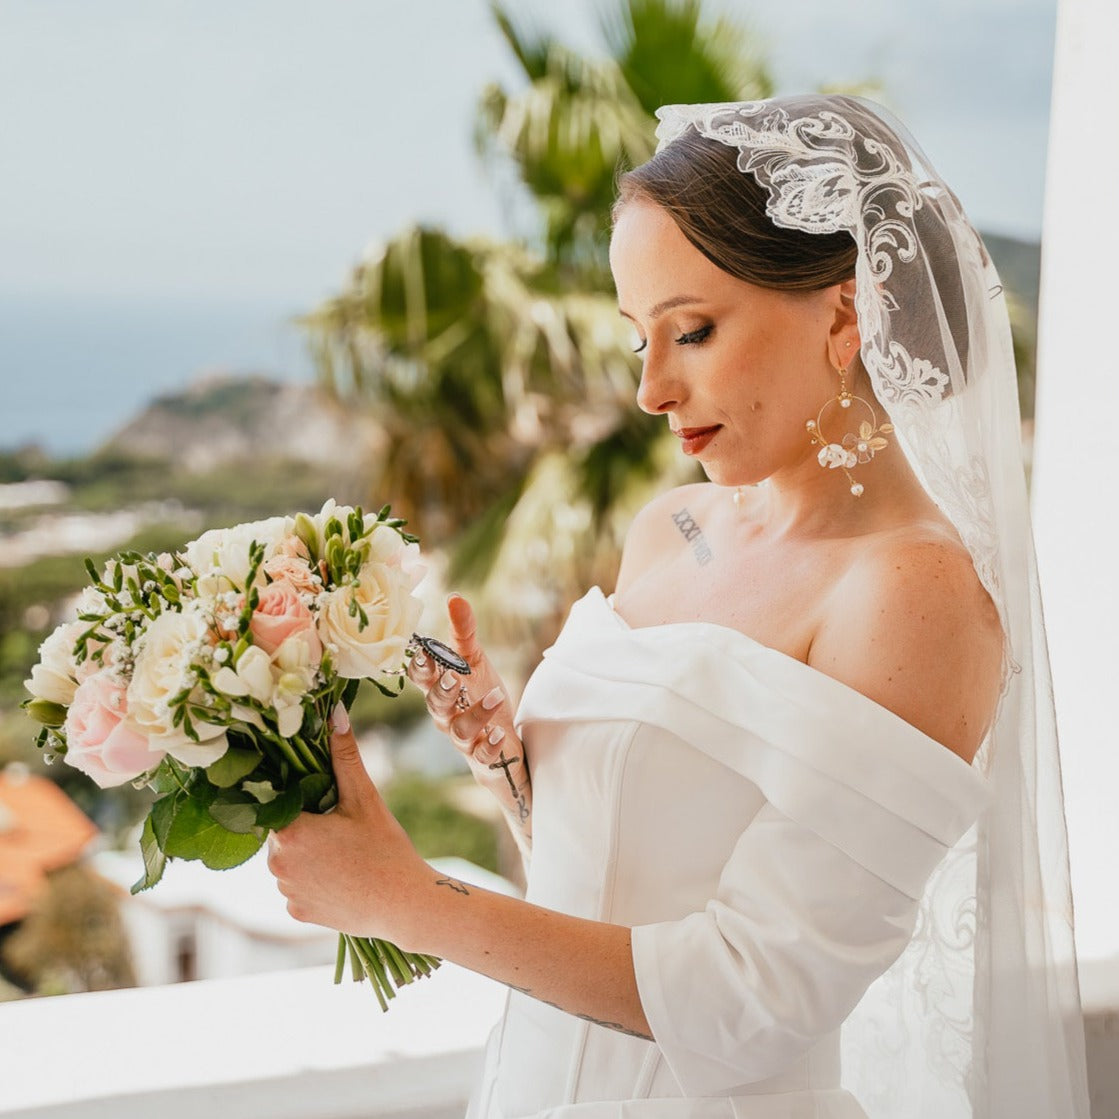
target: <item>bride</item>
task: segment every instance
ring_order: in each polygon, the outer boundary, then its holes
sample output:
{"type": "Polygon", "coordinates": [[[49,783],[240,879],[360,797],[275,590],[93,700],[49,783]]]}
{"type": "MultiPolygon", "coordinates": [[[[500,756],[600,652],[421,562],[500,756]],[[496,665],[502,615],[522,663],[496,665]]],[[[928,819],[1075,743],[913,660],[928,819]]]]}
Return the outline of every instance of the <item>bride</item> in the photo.
{"type": "Polygon", "coordinates": [[[1018,444],[1014,371],[1002,292],[980,240],[914,143],[875,105],[853,97],[816,95],[750,103],[662,109],[658,155],[622,177],[610,252],[621,314],[632,323],[643,364],[637,404],[664,419],[711,481],[662,494],[632,524],[613,596],[594,588],[574,608],[516,709],[484,654],[466,601],[448,602],[454,643],[473,671],[461,677],[436,647],[416,654],[409,669],[435,719],[506,809],[529,866],[526,900],[509,899],[439,875],[419,857],[365,775],[343,711],[333,739],[341,805],[330,817],[302,817],[273,840],[270,862],[293,916],[449,959],[507,984],[510,993],[471,1112],[480,1116],[970,1119],[1087,1116],[1055,740],[1018,444]]]}

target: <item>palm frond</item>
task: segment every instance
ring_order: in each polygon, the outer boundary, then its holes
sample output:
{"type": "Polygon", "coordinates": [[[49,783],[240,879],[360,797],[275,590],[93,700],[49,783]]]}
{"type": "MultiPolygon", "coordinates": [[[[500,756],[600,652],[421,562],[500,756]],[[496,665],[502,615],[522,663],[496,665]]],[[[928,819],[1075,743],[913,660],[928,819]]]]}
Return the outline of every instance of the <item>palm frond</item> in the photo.
{"type": "Polygon", "coordinates": [[[545,33],[538,27],[530,27],[524,17],[514,18],[508,7],[495,1],[490,7],[495,22],[507,44],[531,82],[540,78],[546,70],[549,56],[556,43],[555,39],[545,33]]]}
{"type": "Polygon", "coordinates": [[[644,111],[650,114],[662,104],[730,101],[767,97],[774,87],[757,36],[738,20],[723,16],[713,21],[705,18],[700,0],[615,0],[601,15],[603,33],[612,55],[644,111]]]}

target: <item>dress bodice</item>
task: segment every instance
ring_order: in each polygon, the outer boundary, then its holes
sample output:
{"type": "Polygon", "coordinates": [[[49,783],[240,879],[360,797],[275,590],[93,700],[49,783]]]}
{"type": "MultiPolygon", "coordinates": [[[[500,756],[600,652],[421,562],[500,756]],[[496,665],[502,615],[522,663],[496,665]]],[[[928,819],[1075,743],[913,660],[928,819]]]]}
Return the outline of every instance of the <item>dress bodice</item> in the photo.
{"type": "Polygon", "coordinates": [[[848,1119],[865,1114],[840,1084],[838,1028],[865,988],[905,947],[923,882],[945,851],[972,822],[984,799],[983,780],[955,755],[857,692],[722,625],[689,622],[632,630],[596,588],[574,606],[564,630],[527,686],[517,719],[534,769],[534,835],[527,899],[573,915],[630,926],[638,988],[655,1043],[592,1025],[513,991],[487,1054],[487,1073],[472,1114],[500,1119],[528,1116],[750,1117],[848,1119]]]}

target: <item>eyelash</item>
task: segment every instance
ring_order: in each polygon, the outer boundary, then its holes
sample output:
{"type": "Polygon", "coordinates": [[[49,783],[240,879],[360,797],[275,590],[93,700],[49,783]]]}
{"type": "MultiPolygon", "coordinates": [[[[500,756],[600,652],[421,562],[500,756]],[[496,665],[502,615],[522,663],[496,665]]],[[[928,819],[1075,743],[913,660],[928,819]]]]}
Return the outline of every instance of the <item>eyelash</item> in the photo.
{"type": "Polygon", "coordinates": [[[714,328],[709,324],[692,331],[685,332],[675,339],[677,345],[695,345],[700,344],[706,340],[714,328]]]}
{"type": "MultiPolygon", "coordinates": [[[[674,339],[677,345],[695,345],[702,344],[710,335],[713,329],[713,325],[705,325],[693,331],[686,332],[674,339]]],[[[646,338],[633,352],[639,354],[645,350],[648,343],[646,338]]]]}

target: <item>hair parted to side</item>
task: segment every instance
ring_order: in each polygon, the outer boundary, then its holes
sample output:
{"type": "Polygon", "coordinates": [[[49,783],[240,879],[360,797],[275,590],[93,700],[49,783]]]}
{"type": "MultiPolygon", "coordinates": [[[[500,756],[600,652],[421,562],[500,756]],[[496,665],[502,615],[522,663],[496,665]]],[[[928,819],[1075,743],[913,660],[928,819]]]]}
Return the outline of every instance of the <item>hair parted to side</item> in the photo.
{"type": "Polygon", "coordinates": [[[667,210],[689,241],[718,267],[739,279],[761,287],[787,291],[815,291],[854,278],[857,244],[849,233],[818,234],[777,227],[766,213],[767,193],[751,174],[737,168],[738,149],[690,130],[670,142],[643,165],[620,175],[614,217],[630,201],[643,198],[667,210]]]}

